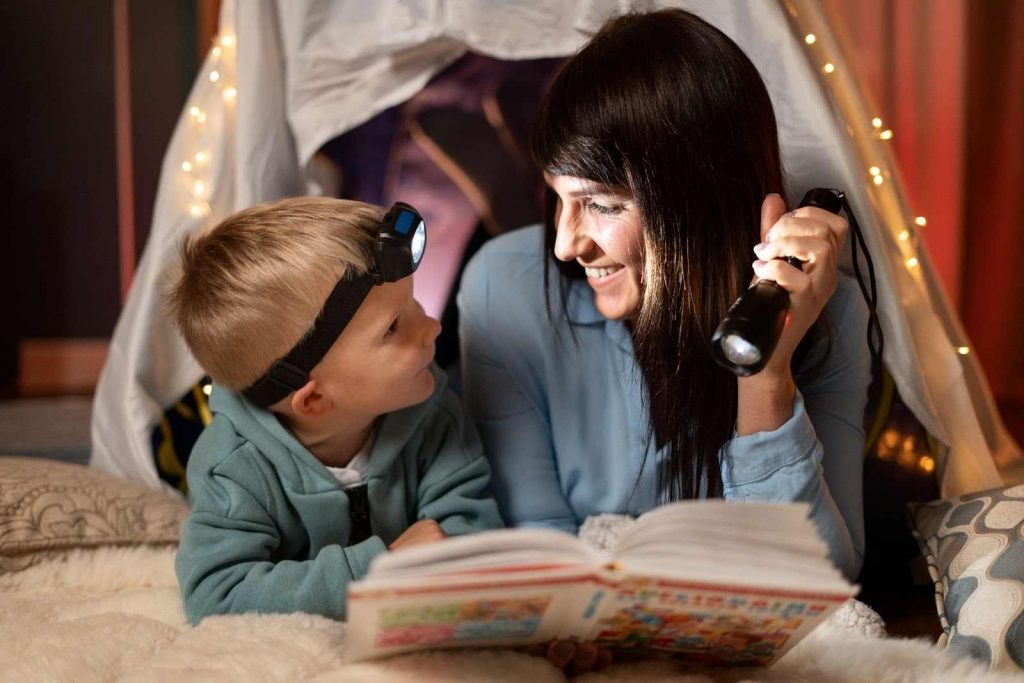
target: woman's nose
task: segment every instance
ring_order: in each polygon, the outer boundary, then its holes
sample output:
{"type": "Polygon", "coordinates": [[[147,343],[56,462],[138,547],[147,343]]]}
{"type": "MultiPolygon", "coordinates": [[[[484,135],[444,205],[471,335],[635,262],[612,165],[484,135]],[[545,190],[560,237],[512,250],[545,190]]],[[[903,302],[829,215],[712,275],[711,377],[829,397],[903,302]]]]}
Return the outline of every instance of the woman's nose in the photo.
{"type": "Polygon", "coordinates": [[[566,211],[562,210],[556,214],[556,235],[554,247],[554,255],[561,261],[572,261],[582,253],[580,246],[584,237],[579,229],[578,221],[570,217],[566,211]]]}

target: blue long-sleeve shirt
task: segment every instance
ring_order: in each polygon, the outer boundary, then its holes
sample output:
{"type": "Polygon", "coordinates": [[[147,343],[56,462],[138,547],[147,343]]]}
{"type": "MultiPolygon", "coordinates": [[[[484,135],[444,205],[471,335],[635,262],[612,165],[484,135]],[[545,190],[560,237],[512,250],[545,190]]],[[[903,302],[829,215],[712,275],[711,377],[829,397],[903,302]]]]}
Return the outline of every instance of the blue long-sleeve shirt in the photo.
{"type": "MultiPolygon", "coordinates": [[[[666,455],[651,444],[648,414],[643,401],[643,379],[634,355],[631,335],[624,322],[605,319],[594,306],[592,289],[583,281],[569,282],[563,315],[556,270],[551,269],[549,291],[545,293],[543,239],[539,225],[490,240],[467,266],[459,294],[464,401],[479,430],[493,473],[492,490],[509,525],[545,525],[574,532],[587,516],[603,513],[638,514],[657,506],[658,460],[666,455]],[[544,297],[548,295],[552,313],[549,317],[544,297]]],[[[734,438],[723,446],[722,471],[726,499],[811,503],[813,520],[830,548],[830,559],[852,579],[860,570],[864,548],[862,485],[863,417],[870,377],[870,358],[865,341],[867,309],[853,280],[840,273],[836,292],[825,308],[833,327],[830,349],[822,342],[809,352],[805,366],[815,366],[827,351],[824,361],[813,375],[797,374],[793,416],[776,430],[734,438]]]]}

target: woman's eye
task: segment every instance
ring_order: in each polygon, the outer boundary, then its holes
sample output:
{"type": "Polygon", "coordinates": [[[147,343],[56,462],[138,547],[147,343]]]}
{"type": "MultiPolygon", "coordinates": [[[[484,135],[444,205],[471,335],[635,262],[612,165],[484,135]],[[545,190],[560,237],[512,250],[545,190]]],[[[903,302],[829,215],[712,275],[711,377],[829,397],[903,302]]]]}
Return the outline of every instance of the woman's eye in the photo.
{"type": "Polygon", "coordinates": [[[620,212],[623,207],[618,205],[614,206],[608,206],[591,201],[586,206],[587,209],[602,215],[614,215],[620,212]]]}
{"type": "Polygon", "coordinates": [[[391,324],[387,330],[384,336],[387,337],[391,336],[396,333],[398,322],[397,317],[391,324]]]}

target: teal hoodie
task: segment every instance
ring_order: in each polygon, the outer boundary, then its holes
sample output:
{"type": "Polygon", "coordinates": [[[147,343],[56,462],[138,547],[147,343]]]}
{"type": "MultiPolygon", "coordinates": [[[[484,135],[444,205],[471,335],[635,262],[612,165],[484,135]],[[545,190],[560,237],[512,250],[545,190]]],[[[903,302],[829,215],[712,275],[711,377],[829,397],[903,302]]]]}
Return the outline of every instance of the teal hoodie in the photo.
{"type": "Polygon", "coordinates": [[[365,576],[370,562],[415,521],[434,518],[449,536],[504,526],[487,488],[490,471],[473,424],[465,419],[458,401],[448,389],[445,373],[432,366],[437,388],[426,402],[383,416],[369,460],[367,491],[373,536],[355,545],[347,545],[351,530],[348,497],[335,478],[270,412],[221,387],[215,387],[209,404],[214,417],[190,454],[187,473],[192,511],[184,526],[175,564],[186,612],[192,624],[211,614],[254,612],[307,612],[340,619],[345,617],[347,583],[365,576]]]}

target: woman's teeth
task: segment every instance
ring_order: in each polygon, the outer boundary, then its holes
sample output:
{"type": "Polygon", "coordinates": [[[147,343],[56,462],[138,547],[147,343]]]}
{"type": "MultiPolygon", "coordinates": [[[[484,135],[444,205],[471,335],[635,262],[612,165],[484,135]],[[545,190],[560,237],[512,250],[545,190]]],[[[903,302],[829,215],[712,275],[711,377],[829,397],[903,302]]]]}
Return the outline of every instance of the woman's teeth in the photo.
{"type": "Polygon", "coordinates": [[[586,267],[585,270],[587,277],[596,279],[605,277],[620,270],[623,266],[611,266],[613,267],[597,268],[586,267]]]}

